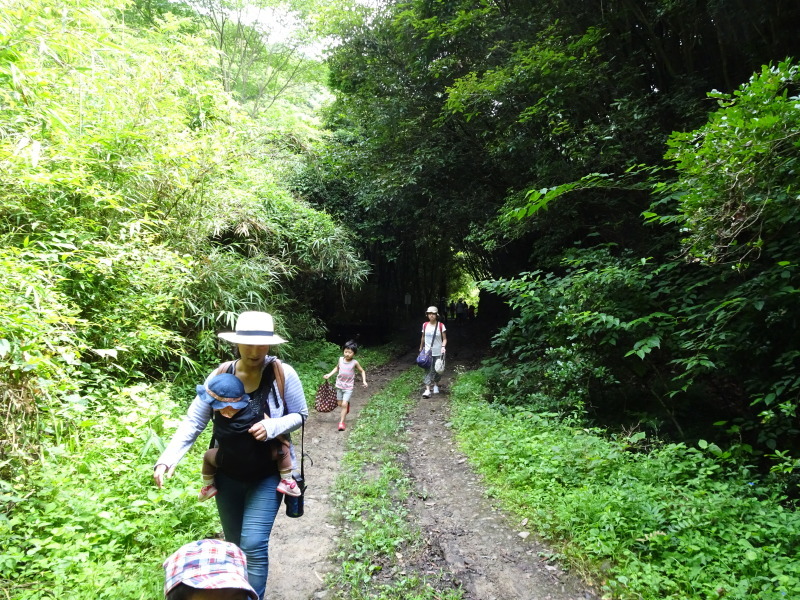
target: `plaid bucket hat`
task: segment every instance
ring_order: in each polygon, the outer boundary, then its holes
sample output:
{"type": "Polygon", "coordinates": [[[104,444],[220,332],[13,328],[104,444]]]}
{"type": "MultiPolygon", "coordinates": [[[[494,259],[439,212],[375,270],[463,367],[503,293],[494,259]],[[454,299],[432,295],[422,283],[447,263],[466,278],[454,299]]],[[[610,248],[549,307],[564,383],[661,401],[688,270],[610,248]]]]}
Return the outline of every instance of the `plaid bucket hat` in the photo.
{"type": "Polygon", "coordinates": [[[206,539],[187,543],[170,556],[163,564],[165,572],[164,596],[181,583],[197,589],[221,589],[228,588],[245,590],[253,600],[258,600],[257,592],[248,584],[246,568],[246,558],[240,549],[232,543],[213,539],[206,539]]]}

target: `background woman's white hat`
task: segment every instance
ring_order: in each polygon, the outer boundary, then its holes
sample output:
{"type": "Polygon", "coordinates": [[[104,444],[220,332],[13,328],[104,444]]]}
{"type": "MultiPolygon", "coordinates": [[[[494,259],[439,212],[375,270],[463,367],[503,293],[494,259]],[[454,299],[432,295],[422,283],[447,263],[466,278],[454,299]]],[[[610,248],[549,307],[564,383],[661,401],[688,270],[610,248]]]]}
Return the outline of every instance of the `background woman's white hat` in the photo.
{"type": "Polygon", "coordinates": [[[223,332],[218,334],[220,338],[230,342],[248,345],[274,345],[285,343],[286,340],[275,334],[273,317],[269,313],[257,311],[248,311],[240,314],[236,323],[236,330],[232,332],[223,332]]]}
{"type": "Polygon", "coordinates": [[[426,314],[431,313],[439,314],[438,313],[438,308],[435,306],[429,306],[426,311],[426,314]]]}

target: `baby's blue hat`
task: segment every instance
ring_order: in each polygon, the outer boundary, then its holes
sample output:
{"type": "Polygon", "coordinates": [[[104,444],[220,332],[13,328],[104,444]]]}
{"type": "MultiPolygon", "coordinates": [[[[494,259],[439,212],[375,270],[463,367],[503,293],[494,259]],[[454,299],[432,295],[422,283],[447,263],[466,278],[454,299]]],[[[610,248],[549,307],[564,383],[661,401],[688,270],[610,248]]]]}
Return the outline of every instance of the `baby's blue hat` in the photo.
{"type": "Polygon", "coordinates": [[[249,396],[245,392],[243,383],[234,375],[227,373],[223,373],[213,377],[204,385],[198,385],[196,388],[197,394],[201,400],[211,405],[214,410],[218,410],[227,407],[231,407],[235,409],[240,409],[246,407],[249,401],[249,396]]]}

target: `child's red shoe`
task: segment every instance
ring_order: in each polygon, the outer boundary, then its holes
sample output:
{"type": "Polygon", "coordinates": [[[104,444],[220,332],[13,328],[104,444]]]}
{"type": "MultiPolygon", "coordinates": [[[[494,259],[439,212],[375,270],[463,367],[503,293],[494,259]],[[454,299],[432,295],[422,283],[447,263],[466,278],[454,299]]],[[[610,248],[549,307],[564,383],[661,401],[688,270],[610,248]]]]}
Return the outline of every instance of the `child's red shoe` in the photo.
{"type": "Polygon", "coordinates": [[[215,496],[218,492],[218,491],[214,484],[210,484],[202,487],[198,496],[198,500],[202,502],[211,498],[215,496]]]}
{"type": "Polygon", "coordinates": [[[296,497],[301,495],[301,491],[296,481],[292,479],[282,479],[277,487],[277,491],[287,495],[296,497]]]}

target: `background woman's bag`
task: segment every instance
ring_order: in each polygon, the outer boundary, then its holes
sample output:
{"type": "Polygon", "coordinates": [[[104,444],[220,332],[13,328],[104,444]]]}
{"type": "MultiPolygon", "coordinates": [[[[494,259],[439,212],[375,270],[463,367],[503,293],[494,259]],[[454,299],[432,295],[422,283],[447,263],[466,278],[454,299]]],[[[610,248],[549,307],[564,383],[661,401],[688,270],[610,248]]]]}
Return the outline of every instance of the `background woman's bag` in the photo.
{"type": "Polygon", "coordinates": [[[445,360],[443,355],[442,354],[435,362],[434,369],[437,374],[441,374],[444,372],[445,368],[445,360]]]}
{"type": "Polygon", "coordinates": [[[322,413],[327,413],[333,411],[337,406],[337,395],[335,390],[328,381],[326,381],[318,387],[315,398],[315,411],[322,413]]]}
{"type": "Polygon", "coordinates": [[[432,355],[431,351],[421,350],[416,359],[416,364],[422,368],[426,370],[430,368],[432,360],[432,355]]]}

